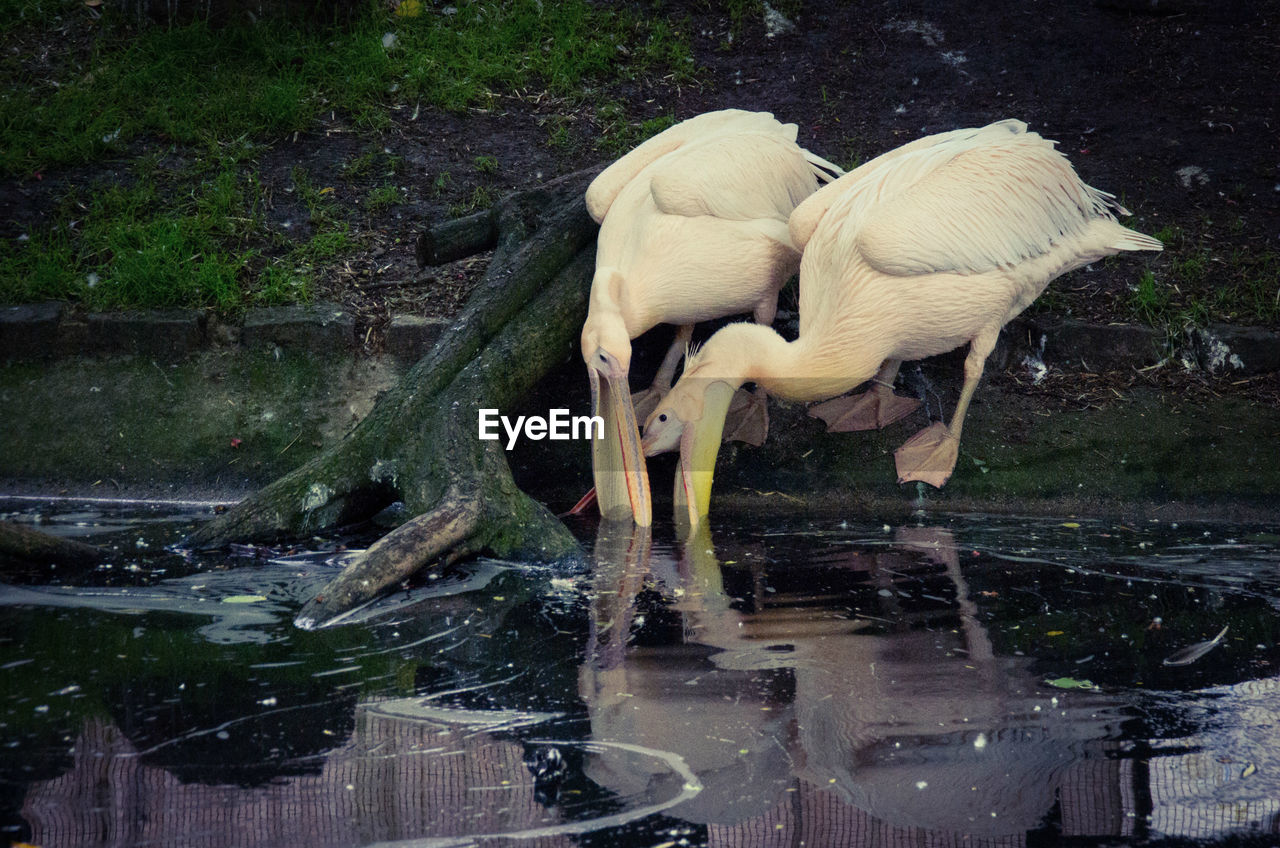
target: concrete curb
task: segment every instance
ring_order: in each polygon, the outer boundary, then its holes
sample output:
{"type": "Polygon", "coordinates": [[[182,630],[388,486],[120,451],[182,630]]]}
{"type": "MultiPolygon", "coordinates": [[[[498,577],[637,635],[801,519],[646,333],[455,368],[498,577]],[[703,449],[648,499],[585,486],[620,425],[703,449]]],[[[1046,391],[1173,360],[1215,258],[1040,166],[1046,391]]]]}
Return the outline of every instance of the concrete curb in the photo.
{"type": "MultiPolygon", "coordinates": [[[[319,354],[360,352],[364,347],[356,337],[354,317],[336,303],[249,309],[239,324],[222,323],[207,310],[160,310],[137,312],[76,314],[63,303],[52,302],[0,308],[0,361],[38,361],[77,355],[141,355],[174,362],[209,348],[269,349],[319,354]]],[[[1126,324],[1095,324],[1053,316],[1020,316],[1005,327],[991,363],[1000,369],[1023,362],[1096,371],[1146,367],[1171,358],[1212,373],[1248,376],[1280,370],[1280,332],[1265,328],[1217,324],[1190,330],[1180,350],[1172,350],[1163,335],[1151,327],[1126,324]]],[[[398,314],[384,327],[384,353],[402,361],[414,362],[428,351],[450,323],[447,319],[398,314]]],[[[784,324],[794,316],[779,313],[784,324]]]]}
{"type": "MultiPolygon", "coordinates": [[[[339,304],[325,303],[249,309],[241,321],[233,324],[221,321],[209,310],[174,309],[131,312],[78,313],[59,301],[0,308],[0,361],[42,361],[75,356],[137,355],[174,362],[209,349],[282,350],[317,354],[356,353],[362,347],[356,337],[354,317],[339,304]]],[[[393,317],[385,332],[386,352],[399,359],[415,360],[427,352],[448,324],[448,320],[406,315],[393,317]]]]}

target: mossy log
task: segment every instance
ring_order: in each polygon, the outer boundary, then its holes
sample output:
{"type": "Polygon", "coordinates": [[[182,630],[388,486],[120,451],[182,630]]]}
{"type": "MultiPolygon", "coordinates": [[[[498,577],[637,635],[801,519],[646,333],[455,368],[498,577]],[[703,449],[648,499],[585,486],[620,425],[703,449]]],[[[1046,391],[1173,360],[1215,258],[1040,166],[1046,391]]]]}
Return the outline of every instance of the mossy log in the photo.
{"type": "Polygon", "coordinates": [[[0,522],[0,563],[14,560],[25,563],[83,568],[90,568],[104,561],[107,555],[102,549],[74,540],[53,536],[12,522],[0,522]]]}
{"type": "Polygon", "coordinates": [[[474,554],[547,561],[573,556],[578,546],[570,533],[546,508],[526,495],[515,485],[500,441],[478,439],[478,413],[481,408],[509,409],[571,350],[584,318],[593,269],[595,228],[581,199],[592,174],[581,171],[544,188],[511,196],[490,213],[497,229],[496,246],[487,271],[462,312],[433,348],[342,442],[201,527],[186,540],[190,547],[218,547],[235,540],[267,540],[308,535],[363,519],[399,499],[415,517],[380,540],[306,604],[296,620],[300,627],[324,626],[432,562],[445,563],[474,554]]]}

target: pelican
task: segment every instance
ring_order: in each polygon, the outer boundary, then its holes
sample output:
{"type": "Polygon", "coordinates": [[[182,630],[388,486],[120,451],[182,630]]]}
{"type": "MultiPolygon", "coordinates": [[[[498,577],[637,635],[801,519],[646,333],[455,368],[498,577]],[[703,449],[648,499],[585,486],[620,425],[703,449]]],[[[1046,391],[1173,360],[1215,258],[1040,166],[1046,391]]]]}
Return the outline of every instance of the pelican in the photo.
{"type": "Polygon", "coordinates": [[[1082,182],[1066,158],[1019,120],[1006,120],[978,129],[959,130],[923,138],[871,161],[818,190],[796,208],[789,223],[793,243],[801,247],[799,336],[790,344],[768,327],[739,323],[722,328],[686,360],[684,374],[647,420],[644,447],[648,455],[679,448],[680,461],[675,490],[678,513],[686,508],[691,527],[708,513],[714,464],[727,405],[734,390],[749,380],[781,399],[812,401],[835,397],[875,377],[880,380],[866,402],[874,408],[892,403],[884,385],[902,361],[937,355],[969,343],[963,386],[949,426],[936,423],[916,434],[894,453],[900,483],[918,479],[940,488],[954,470],[965,414],[1002,326],[1032,302],[1054,277],[1122,250],[1162,250],[1160,241],[1120,225],[1112,213],[1129,214],[1113,197],[1082,182]]]}
{"type": "MultiPolygon", "coordinates": [[[[797,205],[816,190],[820,179],[831,180],[841,170],[796,145],[797,126],[778,122],[771,114],[725,109],[691,118],[651,138],[605,169],[586,190],[586,206],[600,226],[588,314],[581,333],[581,350],[591,382],[593,413],[604,418],[604,438],[593,442],[593,474],[600,511],[606,518],[631,518],[642,527],[651,525],[650,492],[628,380],[632,340],[659,323],[676,324],[679,329],[648,394],[650,404],[667,391],[696,322],[749,311],[765,327],[774,319],[778,291],[798,269],[800,253],[789,235],[788,219],[797,205]]],[[[762,420],[752,441],[761,442],[767,421],[761,395],[755,414],[762,420]]]]}

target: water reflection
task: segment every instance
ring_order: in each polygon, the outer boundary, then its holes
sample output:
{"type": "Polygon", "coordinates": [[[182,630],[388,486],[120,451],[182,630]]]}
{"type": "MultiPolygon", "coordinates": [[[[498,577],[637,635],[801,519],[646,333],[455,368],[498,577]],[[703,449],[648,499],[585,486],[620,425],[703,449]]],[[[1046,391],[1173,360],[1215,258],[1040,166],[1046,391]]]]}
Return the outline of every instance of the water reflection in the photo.
{"type": "MultiPolygon", "coordinates": [[[[764,564],[748,569],[752,589],[744,604],[729,598],[708,532],[690,538],[670,562],[653,562],[646,536],[626,537],[624,528],[605,527],[596,541],[598,561],[591,652],[580,677],[580,692],[588,706],[593,737],[678,750],[703,781],[704,791],[673,814],[708,826],[712,844],[742,845],[755,834],[775,832],[778,844],[835,844],[851,833],[943,834],[983,837],[1016,836],[1041,826],[1066,785],[1120,784],[1119,761],[1106,759],[1118,735],[1121,701],[1095,692],[1075,695],[1069,706],[1044,693],[1026,658],[997,658],[968,592],[951,532],[941,528],[900,528],[888,549],[851,551],[824,559],[826,568],[844,571],[845,590],[877,599],[875,613],[853,614],[815,605],[815,593],[772,591],[764,564]],[[648,577],[679,615],[684,640],[627,646],[638,592],[648,577]],[[936,571],[950,583],[951,616],[959,626],[929,627],[939,613],[908,608],[898,582],[936,571]]],[[[1122,806],[1091,803],[1087,810],[1062,810],[1088,833],[1124,833],[1122,806]]],[[[607,754],[591,758],[587,774],[612,789],[634,793],[650,776],[615,767],[607,754]]]]}
{"type": "Polygon", "coordinates": [[[345,627],[307,634],[288,625],[302,598],[343,564],[333,553],[188,563],[142,558],[134,587],[119,586],[121,569],[78,585],[0,586],[1,792],[11,808],[0,836],[41,845],[487,845],[515,835],[534,845],[1022,845],[1059,839],[1230,839],[1275,833],[1280,819],[1280,759],[1275,720],[1280,542],[1255,528],[1133,528],[1123,524],[950,518],[933,523],[738,528],[670,543],[628,526],[599,526],[589,573],[558,573],[485,560],[390,597],[345,627]],[[1225,643],[1187,668],[1165,668],[1161,659],[1231,624],[1225,643]],[[1048,683],[1088,675],[1100,688],[1063,690],[1048,683]],[[531,770],[550,758],[556,775],[540,782],[531,770]]]}
{"type": "Polygon", "coordinates": [[[252,788],[181,781],[168,769],[150,765],[118,727],[94,720],[86,724],[76,741],[74,763],[65,775],[32,785],[21,808],[40,846],[131,845],[342,846],[365,845],[433,846],[473,845],[477,839],[515,836],[539,846],[572,845],[571,836],[630,822],[671,807],[698,790],[697,780],[674,756],[633,746],[592,743],[591,750],[604,750],[635,769],[665,769],[679,780],[671,797],[655,799],[650,793],[612,799],[624,812],[602,815],[598,800],[585,819],[575,822],[572,810],[540,802],[531,782],[512,778],[521,774],[524,745],[493,726],[492,717],[451,715],[441,709],[424,715],[399,703],[372,702],[356,707],[356,725],[349,741],[324,755],[315,773],[252,788]]]}

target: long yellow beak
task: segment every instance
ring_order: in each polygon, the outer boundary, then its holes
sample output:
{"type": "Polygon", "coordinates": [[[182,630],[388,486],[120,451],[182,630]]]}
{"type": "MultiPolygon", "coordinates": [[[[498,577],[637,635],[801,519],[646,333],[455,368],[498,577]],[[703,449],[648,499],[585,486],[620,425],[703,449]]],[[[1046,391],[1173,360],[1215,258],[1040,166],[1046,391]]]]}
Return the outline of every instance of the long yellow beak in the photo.
{"type": "Polygon", "coordinates": [[[607,519],[633,519],[638,526],[647,527],[652,524],[652,504],[644,456],[641,450],[636,419],[626,379],[608,378],[589,365],[588,370],[592,394],[593,414],[604,419],[603,438],[592,441],[593,475],[601,515],[607,519]],[[608,396],[601,397],[600,384],[602,377],[608,385],[608,396]]]}
{"type": "Polygon", "coordinates": [[[735,390],[726,383],[715,380],[704,391],[702,417],[696,421],[686,423],[681,437],[679,471],[676,477],[674,494],[676,521],[687,519],[690,530],[696,528],[701,520],[708,516],[715,464],[721,442],[725,418],[735,390]]]}

